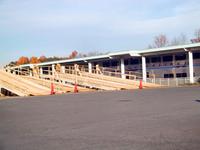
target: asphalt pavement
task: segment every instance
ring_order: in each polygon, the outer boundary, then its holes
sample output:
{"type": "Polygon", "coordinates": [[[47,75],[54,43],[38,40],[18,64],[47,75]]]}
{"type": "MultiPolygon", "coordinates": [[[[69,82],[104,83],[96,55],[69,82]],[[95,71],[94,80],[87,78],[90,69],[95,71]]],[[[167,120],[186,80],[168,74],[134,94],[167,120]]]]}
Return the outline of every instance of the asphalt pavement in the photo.
{"type": "Polygon", "coordinates": [[[200,150],[200,87],[185,87],[183,88],[159,89],[138,90],[103,92],[96,92],[58,95],[54,96],[29,97],[23,98],[11,98],[4,100],[0,100],[0,150],[200,150]]]}

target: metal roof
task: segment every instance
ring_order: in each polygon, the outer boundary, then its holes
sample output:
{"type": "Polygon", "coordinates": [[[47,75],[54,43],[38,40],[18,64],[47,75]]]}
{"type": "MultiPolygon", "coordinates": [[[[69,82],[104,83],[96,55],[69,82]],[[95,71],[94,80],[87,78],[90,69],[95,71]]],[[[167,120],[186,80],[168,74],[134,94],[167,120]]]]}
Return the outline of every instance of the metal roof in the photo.
{"type": "Polygon", "coordinates": [[[189,48],[200,47],[200,43],[195,43],[193,44],[182,45],[174,46],[162,47],[160,48],[146,49],[139,51],[140,54],[150,53],[157,52],[168,51],[182,49],[187,48],[185,49],[189,48]]]}
{"type": "Polygon", "coordinates": [[[12,68],[17,68],[21,67],[20,68],[33,66],[34,65],[39,66],[43,66],[55,64],[69,63],[76,62],[84,61],[95,60],[108,58],[111,56],[107,55],[98,55],[100,56],[95,56],[87,57],[79,58],[71,59],[61,60],[46,62],[35,64],[26,64],[14,67],[12,68]]]}

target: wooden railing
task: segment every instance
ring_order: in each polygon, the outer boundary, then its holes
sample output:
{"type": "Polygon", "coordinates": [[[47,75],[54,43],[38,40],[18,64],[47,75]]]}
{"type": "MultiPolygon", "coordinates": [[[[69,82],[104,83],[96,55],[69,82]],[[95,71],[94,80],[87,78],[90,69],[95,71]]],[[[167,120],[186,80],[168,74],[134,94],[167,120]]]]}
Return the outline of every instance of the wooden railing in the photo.
{"type": "Polygon", "coordinates": [[[94,87],[106,89],[110,87],[113,89],[116,87],[116,89],[124,88],[125,89],[129,89],[138,87],[139,82],[137,81],[141,80],[142,76],[143,75],[139,72],[127,71],[123,75],[120,70],[115,68],[112,68],[100,67],[97,69],[94,65],[90,71],[87,67],[83,66],[79,66],[78,69],[71,65],[72,66],[67,66],[63,67],[59,70],[55,70],[57,69],[50,66],[41,67],[43,68],[37,72],[37,74],[32,71],[32,69],[25,69],[11,70],[11,72],[15,72],[15,74],[19,75],[28,76],[32,76],[36,78],[46,79],[54,82],[58,82],[62,86],[66,81],[70,83],[70,84],[74,84],[79,83],[80,85],[84,85],[90,87],[94,87]],[[126,80],[122,79],[122,75],[127,79],[129,80],[126,80]]]}

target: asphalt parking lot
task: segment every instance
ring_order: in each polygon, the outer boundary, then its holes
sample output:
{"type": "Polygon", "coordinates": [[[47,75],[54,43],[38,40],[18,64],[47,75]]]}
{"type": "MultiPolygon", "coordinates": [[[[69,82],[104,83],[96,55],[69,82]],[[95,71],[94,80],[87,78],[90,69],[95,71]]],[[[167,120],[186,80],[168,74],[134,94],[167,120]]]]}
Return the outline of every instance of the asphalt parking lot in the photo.
{"type": "Polygon", "coordinates": [[[0,100],[0,150],[200,150],[200,87],[186,87],[184,88],[159,89],[122,91],[108,92],[98,92],[60,95],[54,96],[33,97],[23,98],[14,98],[6,100],[0,100]]]}

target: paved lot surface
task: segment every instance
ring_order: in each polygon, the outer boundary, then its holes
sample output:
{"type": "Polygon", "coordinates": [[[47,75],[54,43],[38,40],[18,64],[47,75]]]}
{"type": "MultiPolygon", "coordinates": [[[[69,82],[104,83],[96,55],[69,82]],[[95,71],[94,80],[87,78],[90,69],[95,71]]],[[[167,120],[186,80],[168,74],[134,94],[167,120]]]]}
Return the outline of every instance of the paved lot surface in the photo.
{"type": "Polygon", "coordinates": [[[200,150],[200,87],[192,87],[190,88],[185,88],[142,90],[129,91],[107,92],[87,93],[40,97],[17,98],[0,101],[0,150],[200,150]]]}

